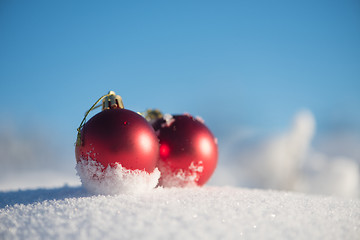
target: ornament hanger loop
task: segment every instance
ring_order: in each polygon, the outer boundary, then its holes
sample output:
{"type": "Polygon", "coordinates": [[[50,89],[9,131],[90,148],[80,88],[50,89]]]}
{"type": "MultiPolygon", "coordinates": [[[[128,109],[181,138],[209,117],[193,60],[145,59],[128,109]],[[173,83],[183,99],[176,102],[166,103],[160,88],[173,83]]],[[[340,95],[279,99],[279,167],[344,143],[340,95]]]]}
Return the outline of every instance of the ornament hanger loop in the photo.
{"type": "Polygon", "coordinates": [[[77,136],[76,145],[80,145],[81,143],[81,130],[86,121],[86,118],[91,111],[101,106],[102,106],[102,110],[109,109],[114,109],[118,108],[123,109],[124,105],[121,96],[117,95],[116,95],[114,91],[109,91],[109,93],[105,95],[104,95],[97,100],[85,114],[85,115],[80,125],[77,129],[78,133],[77,136]],[[97,105],[102,99],[102,104],[97,105]]]}

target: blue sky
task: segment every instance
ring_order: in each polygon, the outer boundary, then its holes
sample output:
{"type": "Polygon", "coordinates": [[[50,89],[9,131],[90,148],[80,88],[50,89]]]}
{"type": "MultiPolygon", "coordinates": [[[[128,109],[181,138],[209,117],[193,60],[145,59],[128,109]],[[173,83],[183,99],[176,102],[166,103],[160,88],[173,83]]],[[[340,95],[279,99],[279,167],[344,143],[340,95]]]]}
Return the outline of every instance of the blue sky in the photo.
{"type": "Polygon", "coordinates": [[[265,132],[278,131],[288,124],[294,114],[300,109],[306,108],[314,113],[320,133],[330,131],[349,131],[360,134],[360,2],[355,0],[333,1],[198,1],[20,1],[0,0],[0,101],[2,124],[11,121],[24,128],[35,125],[48,131],[53,131],[72,146],[76,136],[76,130],[85,112],[97,98],[111,90],[122,96],[126,108],[140,112],[148,108],[161,108],[164,112],[177,113],[187,112],[203,117],[210,128],[219,136],[225,135],[234,129],[252,127],[265,132]]]}

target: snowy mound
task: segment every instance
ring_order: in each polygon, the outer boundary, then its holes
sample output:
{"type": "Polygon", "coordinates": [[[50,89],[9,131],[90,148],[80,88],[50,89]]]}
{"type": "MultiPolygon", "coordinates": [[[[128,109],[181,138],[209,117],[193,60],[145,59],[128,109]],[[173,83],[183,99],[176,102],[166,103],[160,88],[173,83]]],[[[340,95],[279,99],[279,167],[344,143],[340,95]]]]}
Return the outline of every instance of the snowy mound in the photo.
{"type": "Polygon", "coordinates": [[[360,199],[352,200],[275,191],[253,190],[229,187],[162,188],[157,188],[142,194],[100,195],[96,196],[88,194],[84,189],[64,187],[59,189],[45,190],[33,190],[13,192],[0,192],[0,239],[241,239],[359,239],[360,233],[360,199]]]}
{"type": "Polygon", "coordinates": [[[108,194],[131,193],[139,193],[147,191],[155,188],[158,183],[160,176],[160,171],[156,168],[151,174],[145,171],[137,170],[129,170],[121,166],[121,164],[117,164],[113,167],[108,166],[107,168],[95,161],[89,160],[82,160],[76,164],[76,169],[79,176],[83,185],[89,192],[97,194],[108,194]]]}

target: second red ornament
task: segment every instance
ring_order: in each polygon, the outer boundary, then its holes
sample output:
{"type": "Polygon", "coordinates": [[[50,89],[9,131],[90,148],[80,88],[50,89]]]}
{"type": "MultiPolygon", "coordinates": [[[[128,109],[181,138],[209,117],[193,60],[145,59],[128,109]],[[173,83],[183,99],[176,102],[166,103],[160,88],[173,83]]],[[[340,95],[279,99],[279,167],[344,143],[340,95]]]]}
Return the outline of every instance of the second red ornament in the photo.
{"type": "Polygon", "coordinates": [[[164,186],[184,186],[193,185],[202,186],[208,181],[216,168],[218,155],[217,141],[209,129],[205,125],[201,119],[192,116],[188,114],[174,116],[167,114],[163,116],[158,112],[148,111],[148,115],[156,132],[160,142],[160,158],[158,163],[158,167],[161,173],[161,177],[159,181],[159,185],[164,186]]]}

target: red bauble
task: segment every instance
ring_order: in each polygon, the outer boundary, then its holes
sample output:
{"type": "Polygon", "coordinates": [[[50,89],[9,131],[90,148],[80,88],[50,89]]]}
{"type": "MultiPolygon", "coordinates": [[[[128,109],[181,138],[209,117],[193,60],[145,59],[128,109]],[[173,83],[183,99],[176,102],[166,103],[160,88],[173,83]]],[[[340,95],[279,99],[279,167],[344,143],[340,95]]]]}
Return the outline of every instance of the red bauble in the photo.
{"type": "Polygon", "coordinates": [[[101,163],[104,167],[113,166],[117,163],[130,170],[144,170],[150,173],[155,169],[157,161],[159,157],[159,142],[154,130],[144,118],[138,114],[132,111],[124,109],[117,108],[115,109],[106,109],[92,117],[89,121],[84,124],[81,130],[81,138],[75,149],[77,162],[84,160],[93,160],[101,163]]]}
{"type": "Polygon", "coordinates": [[[160,159],[158,165],[161,175],[159,184],[163,186],[185,186],[194,183],[200,186],[205,184],[209,179],[215,170],[217,163],[218,155],[217,140],[203,122],[189,115],[176,115],[159,119],[152,124],[157,133],[160,143],[160,159]],[[170,183],[175,179],[175,184],[170,183]]]}

